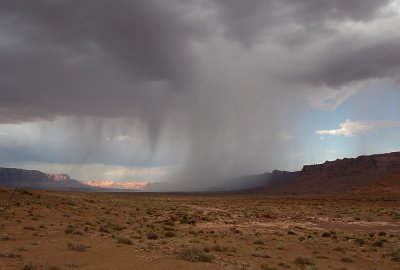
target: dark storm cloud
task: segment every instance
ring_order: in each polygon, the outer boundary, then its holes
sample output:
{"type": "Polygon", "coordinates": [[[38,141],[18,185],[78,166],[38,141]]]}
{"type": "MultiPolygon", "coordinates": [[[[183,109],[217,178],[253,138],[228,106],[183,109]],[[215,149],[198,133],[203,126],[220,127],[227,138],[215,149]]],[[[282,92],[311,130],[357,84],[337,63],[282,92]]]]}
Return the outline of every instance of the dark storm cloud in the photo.
{"type": "Polygon", "coordinates": [[[282,30],[285,26],[293,24],[308,28],[310,32],[327,27],[327,23],[334,21],[352,20],[353,21],[368,21],[374,19],[379,13],[380,9],[388,4],[391,0],[337,0],[333,1],[327,0],[303,0],[299,1],[283,0],[256,0],[252,1],[232,0],[219,0],[214,2],[221,14],[221,19],[224,23],[224,27],[228,35],[240,42],[250,43],[255,39],[259,38],[271,31],[282,30]]]}
{"type": "MultiPolygon", "coordinates": [[[[58,0],[54,1],[2,1],[0,5],[1,22],[0,27],[0,108],[2,112],[0,121],[9,122],[66,115],[118,117],[135,116],[154,122],[153,129],[164,121],[161,116],[178,93],[193,90],[193,83],[206,67],[198,65],[203,55],[195,48],[208,46],[209,41],[219,36],[228,38],[223,46],[230,46],[229,41],[256,45],[265,44],[288,49],[288,54],[278,59],[265,59],[266,63],[284,63],[289,66],[294,59],[292,50],[297,50],[294,57],[299,58],[305,70],[275,70],[284,81],[294,80],[307,85],[341,85],[352,81],[391,75],[400,62],[395,44],[399,41],[398,37],[383,38],[374,44],[367,38],[356,39],[342,44],[338,41],[318,47],[313,55],[305,55],[301,60],[303,47],[293,47],[294,43],[312,45],[326,38],[325,27],[332,21],[340,22],[345,20],[367,22],[383,15],[381,11],[390,1],[357,0],[345,1],[321,1],[317,0],[287,1],[258,0],[252,1],[231,0],[227,1],[181,1],[177,0],[165,1],[158,0],[148,1],[97,1],[58,0]]],[[[329,36],[335,36],[337,30],[329,29],[329,36]]],[[[245,48],[242,54],[251,53],[252,48],[245,48]]]]}
{"type": "Polygon", "coordinates": [[[112,117],[139,115],[144,114],[152,120],[157,121],[158,115],[150,111],[142,112],[142,107],[156,107],[161,110],[163,105],[157,103],[170,91],[185,91],[185,86],[195,74],[196,64],[190,52],[190,42],[204,35],[207,30],[206,24],[197,24],[195,15],[187,17],[189,13],[185,12],[191,2],[169,1],[57,1],[32,2],[18,1],[2,1],[0,5],[1,22],[0,29],[0,107],[4,113],[0,117],[2,122],[18,121],[22,119],[49,118],[60,115],[74,115],[81,116],[90,115],[112,117]]]}
{"type": "Polygon", "coordinates": [[[378,78],[393,77],[400,73],[400,35],[381,38],[383,40],[364,40],[361,38],[358,40],[353,37],[348,37],[343,40],[339,40],[331,45],[327,53],[321,56],[308,66],[309,69],[297,70],[292,75],[293,80],[305,83],[311,83],[315,85],[323,85],[338,86],[346,84],[353,81],[358,81],[367,80],[371,78],[378,78]],[[345,45],[347,49],[343,49],[345,45]]]}
{"type": "Polygon", "coordinates": [[[145,166],[153,154],[163,151],[163,166],[172,164],[166,160],[169,152],[172,160],[180,160],[182,170],[174,174],[179,179],[192,179],[187,184],[201,186],[210,185],[214,179],[244,173],[267,170],[266,163],[272,167],[282,163],[278,156],[291,144],[282,145],[280,131],[294,131],[294,122],[299,122],[295,100],[316,96],[323,101],[332,97],[340,90],[341,99],[338,104],[357,90],[351,89],[352,83],[381,78],[393,79],[398,76],[400,63],[398,44],[400,40],[398,4],[389,9],[390,0],[337,0],[333,1],[309,0],[290,1],[286,0],[120,0],[116,1],[96,0],[51,0],[29,1],[4,0],[0,2],[0,123],[18,123],[42,119],[55,121],[66,116],[69,120],[54,131],[43,128],[37,152],[22,154],[20,144],[17,152],[21,158],[52,162],[91,162],[145,166]],[[140,131],[151,139],[142,142],[151,146],[136,149],[130,145],[110,145],[104,138],[132,133],[132,125],[136,133],[140,131]],[[55,151],[45,147],[47,139],[62,138],[49,145],[65,145],[55,151]],[[327,96],[320,88],[330,86],[327,96]],[[64,159],[57,157],[64,151],[64,159]]]}
{"type": "Polygon", "coordinates": [[[59,57],[77,56],[81,53],[86,54],[95,49],[110,57],[109,61],[114,61],[121,66],[122,70],[128,72],[127,76],[142,76],[147,79],[156,80],[173,79],[177,80],[188,76],[190,57],[188,53],[186,44],[190,39],[201,35],[203,29],[193,21],[184,18],[184,5],[176,1],[106,1],[102,0],[98,1],[57,0],[32,2],[18,1],[3,1],[1,5],[5,22],[10,21],[11,32],[16,29],[20,30],[25,37],[33,44],[25,44],[35,46],[46,45],[59,49],[59,57]]]}

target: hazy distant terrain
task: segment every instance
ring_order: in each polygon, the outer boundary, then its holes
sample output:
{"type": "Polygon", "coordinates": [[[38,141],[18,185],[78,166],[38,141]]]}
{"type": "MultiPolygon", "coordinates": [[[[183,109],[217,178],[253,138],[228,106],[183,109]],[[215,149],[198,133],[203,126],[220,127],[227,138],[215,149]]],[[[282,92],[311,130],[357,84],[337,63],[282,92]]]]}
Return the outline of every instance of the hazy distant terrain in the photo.
{"type": "Polygon", "coordinates": [[[362,156],[355,158],[346,158],[315,165],[305,165],[301,171],[290,173],[281,172],[274,177],[273,173],[270,182],[263,187],[253,190],[254,193],[265,194],[285,194],[304,195],[309,194],[328,195],[363,192],[373,193],[382,195],[387,194],[400,194],[400,152],[393,152],[393,153],[362,156]]]}
{"type": "Polygon", "coordinates": [[[124,182],[102,181],[80,181],[70,178],[70,176],[65,174],[47,174],[40,171],[32,170],[27,170],[12,168],[0,168],[0,186],[7,187],[30,188],[34,189],[55,190],[86,191],[94,192],[119,191],[138,191],[145,190],[150,184],[146,182],[124,182]]]}
{"type": "MultiPolygon", "coordinates": [[[[390,194],[400,194],[400,151],[391,153],[336,160],[315,165],[305,165],[301,171],[289,172],[276,170],[271,173],[245,176],[235,179],[216,182],[220,184],[213,189],[203,191],[216,192],[226,192],[236,191],[248,193],[271,195],[329,195],[351,193],[370,192],[390,194]]],[[[0,186],[61,190],[92,191],[139,191],[154,190],[158,183],[140,182],[91,181],[77,181],[64,174],[46,174],[42,172],[9,168],[0,168],[0,186]]],[[[163,191],[162,186],[156,191],[163,191]]],[[[172,189],[167,191],[181,191],[172,189]]]]}

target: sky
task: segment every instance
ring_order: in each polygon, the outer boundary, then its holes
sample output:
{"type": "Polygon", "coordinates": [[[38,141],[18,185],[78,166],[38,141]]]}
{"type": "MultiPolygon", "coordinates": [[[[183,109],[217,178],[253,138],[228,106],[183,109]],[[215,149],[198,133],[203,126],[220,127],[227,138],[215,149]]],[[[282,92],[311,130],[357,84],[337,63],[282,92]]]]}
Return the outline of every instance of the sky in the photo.
{"type": "Polygon", "coordinates": [[[400,150],[400,4],[400,0],[278,0],[117,0],[42,0],[33,2],[5,0],[0,2],[0,166],[42,170],[51,173],[66,173],[79,180],[144,181],[169,183],[182,190],[208,189],[227,179],[274,170],[299,170],[305,164],[314,164],[339,158],[400,150]]]}

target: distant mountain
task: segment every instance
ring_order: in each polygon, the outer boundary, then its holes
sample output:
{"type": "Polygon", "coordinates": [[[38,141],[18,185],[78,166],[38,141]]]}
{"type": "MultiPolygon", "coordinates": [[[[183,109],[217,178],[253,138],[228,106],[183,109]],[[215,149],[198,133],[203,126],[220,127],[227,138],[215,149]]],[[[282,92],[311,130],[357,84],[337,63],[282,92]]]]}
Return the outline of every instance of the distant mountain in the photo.
{"type": "Polygon", "coordinates": [[[48,174],[35,170],[28,170],[13,168],[0,168],[0,186],[11,187],[17,187],[38,189],[51,190],[78,191],[93,191],[91,192],[100,191],[137,191],[142,190],[148,187],[149,183],[125,182],[117,183],[119,182],[105,181],[101,181],[96,184],[96,181],[82,182],[70,178],[70,176],[66,174],[48,174]]]}
{"type": "Polygon", "coordinates": [[[290,173],[288,172],[283,172],[272,173],[268,183],[261,187],[249,190],[250,193],[274,194],[315,194],[328,195],[348,193],[377,192],[387,192],[400,194],[400,152],[392,152],[394,153],[380,154],[350,158],[338,159],[334,161],[327,161],[323,164],[307,165],[300,171],[290,173]]]}
{"type": "MultiPolygon", "coordinates": [[[[373,194],[377,195],[394,194],[400,195],[400,152],[386,153],[354,158],[345,158],[314,165],[305,165],[301,171],[290,172],[274,170],[273,172],[246,176],[229,181],[221,181],[220,185],[210,190],[214,192],[234,191],[247,194],[281,195],[300,195],[373,194]]],[[[82,182],[72,179],[67,174],[48,174],[35,170],[27,170],[12,168],[0,168],[0,186],[33,188],[38,189],[87,191],[117,191],[121,192],[132,191],[174,191],[174,186],[169,186],[165,183],[129,182],[97,181],[82,182]]]]}
{"type": "Polygon", "coordinates": [[[34,170],[28,170],[13,168],[0,168],[0,186],[33,188],[42,189],[70,190],[88,190],[91,188],[88,186],[83,184],[76,180],[72,179],[66,174],[46,174],[40,171],[34,170]]]}
{"type": "Polygon", "coordinates": [[[151,183],[147,182],[120,182],[107,180],[101,181],[96,181],[88,181],[82,182],[83,184],[94,187],[107,188],[117,189],[126,190],[140,190],[142,191],[147,189],[150,187],[151,183]]]}

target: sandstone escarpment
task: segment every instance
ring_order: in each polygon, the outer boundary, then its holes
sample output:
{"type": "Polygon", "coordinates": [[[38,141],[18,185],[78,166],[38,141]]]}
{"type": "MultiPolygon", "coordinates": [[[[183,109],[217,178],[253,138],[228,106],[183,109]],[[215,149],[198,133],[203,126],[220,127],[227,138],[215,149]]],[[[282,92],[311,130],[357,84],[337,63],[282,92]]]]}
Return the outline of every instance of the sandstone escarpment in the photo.
{"type": "MultiPolygon", "coordinates": [[[[323,164],[309,165],[304,166],[302,170],[297,172],[280,174],[287,177],[276,177],[276,181],[270,182],[263,188],[256,191],[267,194],[314,194],[327,195],[357,192],[359,190],[371,190],[371,187],[385,187],[385,191],[389,190],[395,193],[399,190],[400,172],[400,152],[373,155],[367,156],[362,156],[355,158],[346,158],[333,161],[327,161],[323,164]],[[388,183],[387,179],[392,179],[388,183]]],[[[377,192],[384,189],[376,189],[377,192]]]]}

